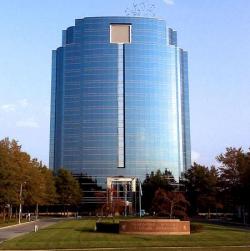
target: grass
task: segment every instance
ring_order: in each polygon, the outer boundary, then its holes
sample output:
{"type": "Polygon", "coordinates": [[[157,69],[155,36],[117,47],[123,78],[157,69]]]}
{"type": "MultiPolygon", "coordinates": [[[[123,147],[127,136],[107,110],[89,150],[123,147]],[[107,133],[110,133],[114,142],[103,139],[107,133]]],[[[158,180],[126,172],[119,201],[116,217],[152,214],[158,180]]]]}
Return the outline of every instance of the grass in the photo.
{"type": "Polygon", "coordinates": [[[120,248],[121,247],[138,247],[133,250],[158,250],[151,247],[190,247],[190,249],[174,249],[177,250],[219,250],[223,251],[250,250],[250,237],[250,231],[208,224],[203,224],[203,230],[200,232],[191,234],[190,236],[159,236],[137,235],[128,235],[105,233],[98,233],[94,231],[95,221],[94,219],[83,219],[78,221],[74,220],[61,222],[45,229],[40,230],[36,233],[31,233],[5,242],[0,245],[0,249],[72,249],[91,248],[114,247],[120,248]],[[191,247],[207,247],[204,249],[194,249],[191,247]],[[236,248],[222,247],[223,246],[238,246],[236,248]],[[249,247],[241,248],[239,246],[247,246],[249,247]]]}

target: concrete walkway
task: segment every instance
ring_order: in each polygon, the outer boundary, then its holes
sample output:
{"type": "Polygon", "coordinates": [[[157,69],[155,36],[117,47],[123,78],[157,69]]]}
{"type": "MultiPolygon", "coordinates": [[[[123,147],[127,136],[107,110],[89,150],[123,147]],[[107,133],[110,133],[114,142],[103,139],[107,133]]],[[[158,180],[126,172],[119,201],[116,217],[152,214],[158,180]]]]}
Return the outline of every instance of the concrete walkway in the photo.
{"type": "Polygon", "coordinates": [[[0,243],[8,239],[14,238],[21,235],[31,232],[33,232],[36,224],[38,227],[38,229],[42,229],[54,224],[63,219],[59,218],[47,218],[45,219],[41,219],[37,221],[33,221],[28,223],[24,223],[19,225],[10,226],[2,228],[0,228],[0,243]]]}

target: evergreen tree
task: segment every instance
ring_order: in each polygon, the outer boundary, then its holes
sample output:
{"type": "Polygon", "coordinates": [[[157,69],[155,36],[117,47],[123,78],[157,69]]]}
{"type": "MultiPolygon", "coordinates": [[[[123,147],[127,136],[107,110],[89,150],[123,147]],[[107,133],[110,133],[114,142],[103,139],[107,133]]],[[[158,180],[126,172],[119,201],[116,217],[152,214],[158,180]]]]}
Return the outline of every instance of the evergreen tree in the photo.
{"type": "Polygon", "coordinates": [[[56,188],[58,196],[58,199],[59,203],[63,205],[63,211],[65,216],[66,207],[71,206],[76,206],[80,203],[81,197],[81,192],[80,188],[79,183],[72,175],[70,172],[62,168],[58,170],[58,171],[56,179],[56,188]]]}
{"type": "Polygon", "coordinates": [[[152,172],[151,174],[147,176],[142,185],[143,196],[142,197],[142,206],[146,211],[151,212],[152,210],[152,202],[155,196],[156,191],[160,188],[166,191],[171,191],[175,188],[176,182],[174,179],[172,174],[167,169],[164,173],[159,170],[158,169],[156,173],[152,172]]]}
{"type": "Polygon", "coordinates": [[[221,203],[218,202],[218,171],[213,167],[209,168],[205,166],[194,163],[191,168],[186,171],[185,175],[185,181],[184,183],[186,187],[187,193],[186,191],[187,197],[191,205],[190,212],[193,216],[194,215],[200,212],[208,212],[217,208],[221,208],[221,203]]]}

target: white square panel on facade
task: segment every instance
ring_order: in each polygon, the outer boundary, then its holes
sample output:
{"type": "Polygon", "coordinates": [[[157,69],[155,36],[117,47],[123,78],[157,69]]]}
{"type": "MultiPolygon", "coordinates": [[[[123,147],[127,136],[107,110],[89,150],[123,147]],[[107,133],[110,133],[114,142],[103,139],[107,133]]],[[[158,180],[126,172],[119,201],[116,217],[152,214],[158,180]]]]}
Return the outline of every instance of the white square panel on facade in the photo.
{"type": "Polygon", "coordinates": [[[131,43],[131,25],[129,24],[111,24],[110,27],[110,43],[124,44],[131,43]]]}

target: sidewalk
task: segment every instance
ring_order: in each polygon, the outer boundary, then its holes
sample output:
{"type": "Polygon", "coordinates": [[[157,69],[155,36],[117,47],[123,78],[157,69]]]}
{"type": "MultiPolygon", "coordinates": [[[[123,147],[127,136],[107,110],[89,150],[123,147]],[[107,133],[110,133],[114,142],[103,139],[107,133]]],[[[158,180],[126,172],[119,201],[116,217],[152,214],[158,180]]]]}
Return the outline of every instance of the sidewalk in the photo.
{"type": "Polygon", "coordinates": [[[36,224],[38,227],[38,229],[42,229],[54,224],[63,219],[59,218],[47,218],[45,219],[41,219],[37,221],[27,222],[29,223],[23,223],[19,225],[8,226],[6,227],[0,228],[0,243],[8,239],[14,238],[21,235],[29,233],[34,231],[36,224]]]}

